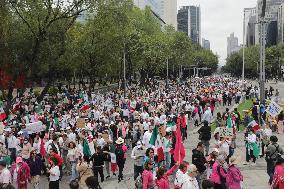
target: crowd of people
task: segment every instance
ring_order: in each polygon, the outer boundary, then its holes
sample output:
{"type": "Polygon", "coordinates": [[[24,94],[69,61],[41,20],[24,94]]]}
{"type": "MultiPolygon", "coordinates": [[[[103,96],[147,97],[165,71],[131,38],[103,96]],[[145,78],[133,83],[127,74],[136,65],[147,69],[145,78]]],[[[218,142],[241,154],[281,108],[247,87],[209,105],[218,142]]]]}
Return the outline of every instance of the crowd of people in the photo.
{"type": "MultiPolygon", "coordinates": [[[[235,79],[216,76],[217,77],[193,78],[184,82],[172,82],[171,86],[166,86],[164,82],[151,80],[142,86],[130,86],[126,96],[119,90],[107,92],[103,94],[92,92],[85,89],[80,90],[64,88],[56,95],[46,95],[43,99],[39,99],[32,91],[22,97],[17,98],[9,111],[0,115],[0,182],[2,188],[8,188],[13,185],[20,189],[26,189],[29,181],[34,189],[38,189],[44,174],[48,178],[49,188],[58,189],[62,177],[67,177],[71,188],[100,188],[100,183],[105,182],[111,178],[117,178],[118,183],[124,180],[124,169],[126,162],[133,161],[135,187],[139,189],[170,189],[172,180],[175,189],[242,189],[243,176],[237,166],[240,158],[234,154],[237,133],[241,131],[240,126],[242,122],[245,126],[246,160],[253,165],[258,157],[266,154],[267,160],[271,155],[271,161],[268,173],[271,177],[270,182],[273,186],[278,186],[282,181],[282,164],[280,155],[283,151],[277,143],[277,137],[272,136],[271,126],[268,120],[269,116],[262,115],[263,120],[259,121],[258,116],[254,116],[254,106],[251,114],[248,110],[243,118],[236,107],[231,113],[228,108],[223,112],[216,112],[221,105],[227,107],[240,102],[244,96],[239,82],[235,79]],[[185,156],[184,143],[189,141],[189,128],[191,123],[195,127],[199,127],[198,132],[200,141],[196,148],[192,150],[192,159],[191,163],[184,160],[185,156]],[[211,134],[211,123],[216,124],[216,130],[211,134]],[[222,128],[226,128],[229,132],[229,136],[223,133],[222,128]]],[[[256,111],[262,111],[261,106],[255,101],[256,111]]],[[[6,102],[1,102],[2,113],[6,108],[6,102]]],[[[254,91],[249,89],[249,98],[253,98],[254,91]]]]}

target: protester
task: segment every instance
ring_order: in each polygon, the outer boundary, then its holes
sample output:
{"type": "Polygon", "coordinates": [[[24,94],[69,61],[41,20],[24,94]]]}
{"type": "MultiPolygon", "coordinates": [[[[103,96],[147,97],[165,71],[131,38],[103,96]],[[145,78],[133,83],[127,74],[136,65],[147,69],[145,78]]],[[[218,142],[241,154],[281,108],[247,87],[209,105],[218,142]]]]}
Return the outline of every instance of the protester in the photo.
{"type": "Polygon", "coordinates": [[[142,187],[143,185],[142,189],[154,189],[155,184],[153,179],[153,175],[152,171],[154,163],[151,159],[149,159],[145,162],[144,166],[144,170],[142,174],[142,183],[143,181],[142,187]]]}
{"type": "Polygon", "coordinates": [[[217,159],[213,165],[212,170],[211,179],[210,179],[214,184],[214,189],[226,189],[226,181],[227,173],[223,166],[226,161],[226,157],[223,156],[225,155],[219,155],[217,158],[217,159]]]}
{"type": "MultiPolygon", "coordinates": [[[[98,174],[100,174],[100,178],[102,183],[104,180],[103,165],[104,167],[104,155],[102,151],[100,146],[97,146],[96,151],[93,155],[92,154],[91,160],[93,163],[93,169],[94,177],[98,178],[98,174]]],[[[86,157],[85,155],[84,157],[86,157]]],[[[81,174],[80,176],[82,176],[81,174]]]]}
{"type": "Polygon", "coordinates": [[[4,188],[8,186],[12,181],[11,173],[10,172],[6,167],[6,162],[4,161],[0,161],[0,183],[2,188],[4,188]]]}
{"type": "Polygon", "coordinates": [[[144,146],[143,146],[141,141],[138,141],[136,146],[132,149],[131,158],[134,159],[134,180],[136,180],[136,178],[140,175],[138,174],[142,175],[143,171],[143,168],[144,158],[146,150],[144,146]]]}
{"type": "Polygon", "coordinates": [[[267,173],[269,177],[269,182],[271,185],[272,181],[275,168],[275,163],[277,162],[279,154],[283,154],[284,152],[282,148],[277,142],[278,142],[278,138],[274,135],[270,137],[270,143],[265,151],[266,157],[265,159],[267,164],[267,173]]]}
{"type": "Polygon", "coordinates": [[[197,179],[200,186],[202,182],[207,176],[206,170],[206,166],[207,162],[206,159],[204,155],[204,144],[201,142],[199,142],[197,146],[197,148],[192,150],[192,162],[196,167],[198,171],[198,174],[197,179]]]}
{"type": "Polygon", "coordinates": [[[248,162],[249,164],[251,159],[253,161],[252,165],[256,165],[256,159],[258,158],[259,154],[259,149],[257,144],[255,143],[257,142],[256,139],[257,139],[255,134],[252,129],[252,128],[249,127],[248,130],[248,134],[246,138],[245,139],[247,143],[246,144],[247,159],[246,157],[247,164],[248,162]]]}
{"type": "Polygon", "coordinates": [[[188,171],[186,175],[185,173],[184,181],[183,179],[181,189],[200,189],[199,184],[196,178],[198,174],[198,171],[195,165],[193,164],[192,164],[188,166],[188,171]]]}
{"type": "Polygon", "coordinates": [[[232,156],[230,159],[230,165],[227,171],[226,182],[229,188],[230,189],[242,189],[242,187],[241,182],[243,181],[243,177],[240,171],[236,166],[239,162],[239,158],[236,156],[232,156]]]}
{"type": "Polygon", "coordinates": [[[172,173],[173,175],[173,173],[179,165],[181,163],[177,162],[171,169],[167,171],[165,167],[159,167],[158,171],[157,172],[157,178],[155,182],[156,182],[156,187],[157,185],[158,189],[170,189],[170,186],[168,178],[172,173]]]}
{"type": "Polygon", "coordinates": [[[41,158],[37,156],[34,150],[32,150],[30,154],[30,159],[28,160],[28,164],[30,168],[31,182],[34,189],[39,189],[40,175],[41,177],[42,163],[41,158]]]}
{"type": "Polygon", "coordinates": [[[209,142],[211,138],[211,128],[209,126],[208,121],[204,120],[206,121],[203,121],[203,125],[204,124],[198,131],[199,135],[199,138],[204,145],[205,147],[205,155],[207,156],[209,151],[209,147],[210,143],[209,142]]]}
{"type": "Polygon", "coordinates": [[[124,179],[123,176],[123,171],[126,159],[126,156],[127,148],[124,144],[123,145],[124,141],[120,136],[116,141],[116,147],[115,151],[117,164],[119,169],[118,182],[119,182],[124,179]]]}
{"type": "Polygon", "coordinates": [[[189,164],[187,161],[183,161],[179,166],[179,168],[176,173],[175,181],[174,182],[174,188],[176,189],[180,189],[183,184],[183,183],[185,180],[185,174],[187,174],[187,171],[189,164]]]}
{"type": "Polygon", "coordinates": [[[79,179],[80,177],[79,182],[79,184],[81,188],[82,189],[86,189],[88,188],[86,182],[85,182],[87,178],[91,177],[92,175],[98,182],[98,175],[97,177],[93,176],[92,168],[91,165],[88,164],[88,158],[85,156],[81,157],[80,155],[78,162],[78,163],[76,167],[76,169],[78,173],[79,179]]]}
{"type": "Polygon", "coordinates": [[[50,169],[48,171],[50,175],[49,178],[49,189],[59,189],[60,172],[59,165],[58,167],[57,159],[53,158],[51,158],[50,162],[49,160],[49,165],[50,169]]]}
{"type": "Polygon", "coordinates": [[[78,174],[76,170],[76,167],[79,156],[81,155],[79,151],[76,146],[75,142],[72,141],[71,140],[67,146],[68,148],[67,156],[67,160],[70,162],[71,166],[71,176],[70,181],[75,180],[78,176],[78,174]]]}
{"type": "Polygon", "coordinates": [[[22,157],[17,157],[16,159],[16,163],[12,164],[11,171],[12,178],[13,182],[17,184],[18,188],[19,189],[27,189],[28,180],[30,177],[30,168],[27,163],[23,161],[22,157]]]}
{"type": "Polygon", "coordinates": [[[277,160],[275,169],[272,182],[271,187],[271,189],[280,189],[284,188],[284,160],[282,157],[277,160]]]}

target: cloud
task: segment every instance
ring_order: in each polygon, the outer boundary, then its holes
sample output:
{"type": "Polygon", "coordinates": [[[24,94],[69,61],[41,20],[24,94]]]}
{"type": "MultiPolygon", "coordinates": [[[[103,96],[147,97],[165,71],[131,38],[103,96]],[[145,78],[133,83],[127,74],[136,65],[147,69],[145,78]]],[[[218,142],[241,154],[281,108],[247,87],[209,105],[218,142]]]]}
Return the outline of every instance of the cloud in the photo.
{"type": "Polygon", "coordinates": [[[230,33],[234,32],[239,39],[239,43],[242,44],[243,22],[243,12],[244,8],[256,7],[257,0],[178,0],[178,7],[189,5],[200,5],[201,9],[201,32],[202,38],[206,38],[206,39],[210,40],[211,46],[211,50],[216,53],[220,56],[220,64],[224,66],[227,53],[227,38],[230,34],[230,33]]]}

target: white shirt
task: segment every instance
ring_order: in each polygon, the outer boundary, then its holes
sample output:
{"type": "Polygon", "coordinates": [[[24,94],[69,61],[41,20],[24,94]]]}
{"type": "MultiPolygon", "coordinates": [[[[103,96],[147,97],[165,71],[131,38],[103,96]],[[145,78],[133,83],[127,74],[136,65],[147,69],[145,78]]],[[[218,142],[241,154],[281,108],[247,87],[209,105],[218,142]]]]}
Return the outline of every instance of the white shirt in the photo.
{"type": "Polygon", "coordinates": [[[256,141],[256,135],[254,134],[248,134],[247,141],[250,143],[255,143],[256,141]]]}
{"type": "Polygon", "coordinates": [[[11,137],[10,135],[7,139],[8,144],[8,148],[16,148],[17,146],[17,139],[13,134],[11,137]]]}
{"type": "Polygon", "coordinates": [[[76,134],[72,132],[68,134],[68,137],[69,141],[74,141],[75,143],[76,139],[76,134]]]}
{"type": "Polygon", "coordinates": [[[152,131],[151,133],[148,131],[146,131],[143,136],[143,140],[142,141],[145,147],[148,148],[152,147],[153,146],[149,143],[150,141],[150,139],[152,135],[152,131]]]}
{"type": "Polygon", "coordinates": [[[212,123],[211,122],[213,118],[212,114],[210,110],[206,110],[203,115],[203,121],[207,121],[208,123],[212,123]]]}
{"type": "Polygon", "coordinates": [[[176,177],[174,181],[174,185],[177,186],[181,187],[183,184],[184,181],[185,183],[185,179],[186,175],[179,169],[178,170],[176,173],[176,177]]]}
{"type": "Polygon", "coordinates": [[[199,189],[199,186],[197,181],[196,178],[193,178],[191,177],[187,174],[185,174],[183,183],[181,189],[199,189]]]}
{"type": "Polygon", "coordinates": [[[5,168],[1,171],[0,178],[0,183],[7,184],[12,182],[12,180],[10,171],[6,168],[5,168]]]}
{"type": "Polygon", "coordinates": [[[50,178],[49,176],[50,180],[51,181],[55,181],[59,180],[60,175],[60,171],[58,166],[55,166],[51,168],[50,171],[50,178]]]}

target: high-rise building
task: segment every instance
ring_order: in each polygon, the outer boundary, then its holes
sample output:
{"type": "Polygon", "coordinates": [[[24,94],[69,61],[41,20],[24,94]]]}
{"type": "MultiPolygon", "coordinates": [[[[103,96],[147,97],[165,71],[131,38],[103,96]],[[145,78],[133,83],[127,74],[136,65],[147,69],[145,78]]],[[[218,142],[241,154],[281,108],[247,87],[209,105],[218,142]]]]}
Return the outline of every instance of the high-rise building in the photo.
{"type": "Polygon", "coordinates": [[[190,14],[189,19],[190,17],[190,28],[189,26],[190,33],[190,37],[192,40],[193,41],[199,44],[201,44],[201,15],[200,6],[190,6],[189,10],[190,14]]]}
{"type": "Polygon", "coordinates": [[[210,41],[206,39],[202,38],[202,47],[206,49],[209,49],[210,51],[210,41]]]}
{"type": "Polygon", "coordinates": [[[167,25],[171,25],[172,26],[177,30],[177,0],[158,0],[159,2],[159,10],[160,16],[164,21],[167,25]]]}
{"type": "Polygon", "coordinates": [[[189,14],[190,16],[189,7],[189,6],[185,6],[181,7],[178,11],[177,18],[177,27],[178,31],[186,33],[189,37],[190,33],[190,29],[189,31],[190,26],[189,26],[190,24],[189,14]]]}
{"type": "Polygon", "coordinates": [[[146,6],[150,7],[153,12],[157,15],[160,16],[159,2],[156,0],[133,0],[134,4],[135,5],[139,8],[143,10],[144,10],[146,6]]]}
{"type": "Polygon", "coordinates": [[[227,57],[229,57],[232,53],[237,52],[241,49],[241,46],[238,45],[238,38],[234,36],[234,33],[231,33],[229,37],[227,39],[227,57]]]}
{"type": "Polygon", "coordinates": [[[244,26],[245,46],[247,46],[247,47],[255,45],[256,27],[256,9],[255,7],[253,8],[245,8],[244,11],[244,26]]]}
{"type": "Polygon", "coordinates": [[[278,34],[277,43],[284,43],[284,3],[283,3],[279,6],[278,13],[278,19],[277,23],[278,29],[278,34]]]}
{"type": "Polygon", "coordinates": [[[196,43],[201,44],[201,14],[200,7],[198,6],[184,6],[179,9],[177,18],[178,22],[178,31],[181,31],[186,33],[191,39],[193,41],[196,43]]]}
{"type": "MultiPolygon", "coordinates": [[[[267,0],[266,5],[265,16],[266,28],[265,32],[266,30],[265,36],[266,34],[266,46],[276,45],[278,40],[278,26],[277,28],[278,22],[278,14],[280,5],[284,2],[284,0],[267,0]]],[[[256,9],[257,13],[256,19],[256,23],[259,23],[262,10],[262,0],[258,0],[256,9]]],[[[260,40],[260,25],[258,24],[256,28],[256,34],[255,43],[258,44],[259,44],[260,40]]]]}

